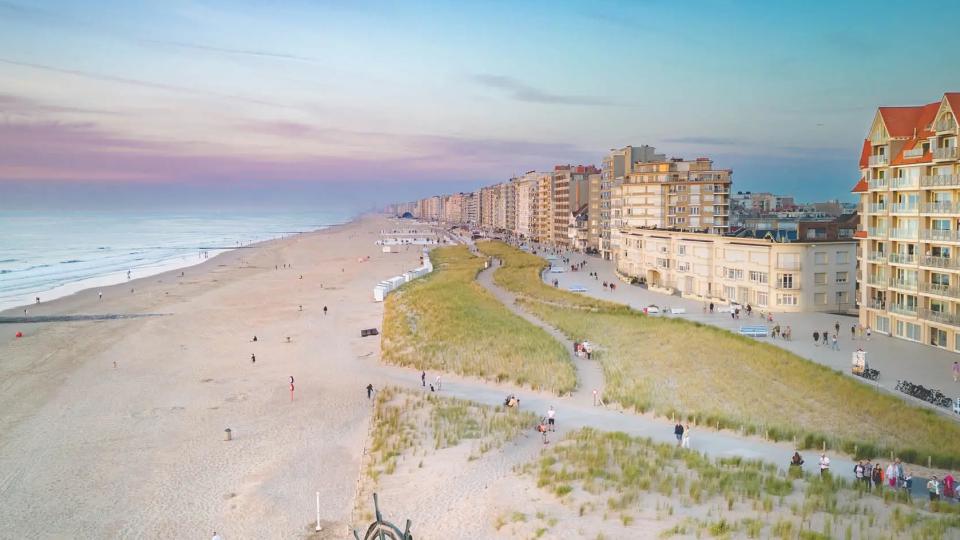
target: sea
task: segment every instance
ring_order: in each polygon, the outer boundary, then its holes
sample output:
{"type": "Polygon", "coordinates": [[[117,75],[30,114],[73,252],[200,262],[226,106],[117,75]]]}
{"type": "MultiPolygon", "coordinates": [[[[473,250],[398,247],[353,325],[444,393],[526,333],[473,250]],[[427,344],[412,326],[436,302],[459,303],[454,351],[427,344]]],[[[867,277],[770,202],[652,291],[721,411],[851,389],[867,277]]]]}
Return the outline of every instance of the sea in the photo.
{"type": "Polygon", "coordinates": [[[36,298],[46,301],[72,294],[85,289],[119,283],[201,263],[219,253],[258,242],[321,229],[348,221],[354,216],[348,211],[277,212],[225,212],[221,211],[167,212],[34,212],[0,211],[0,310],[34,303],[36,298]]]}

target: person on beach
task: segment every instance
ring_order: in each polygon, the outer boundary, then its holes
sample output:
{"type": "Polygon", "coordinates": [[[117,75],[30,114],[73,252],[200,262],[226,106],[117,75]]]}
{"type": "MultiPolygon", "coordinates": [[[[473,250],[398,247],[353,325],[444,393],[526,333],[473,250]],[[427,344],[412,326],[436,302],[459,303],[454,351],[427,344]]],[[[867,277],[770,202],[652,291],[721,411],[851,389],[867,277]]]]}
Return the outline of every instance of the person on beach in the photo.
{"type": "Polygon", "coordinates": [[[819,465],[820,473],[821,477],[827,476],[829,473],[830,464],[830,460],[825,453],[822,453],[819,460],[819,465]]]}
{"type": "Polygon", "coordinates": [[[98,299],[101,300],[103,295],[102,291],[98,291],[98,299]]]}
{"type": "Polygon", "coordinates": [[[211,539],[212,540],[222,540],[222,538],[215,530],[211,539]]]}
{"type": "Polygon", "coordinates": [[[256,360],[255,354],[251,354],[251,363],[254,364],[255,364],[256,360]]]}
{"type": "Polygon", "coordinates": [[[426,388],[426,381],[425,383],[426,375],[425,371],[422,371],[421,375],[421,379],[422,387],[426,388]]]}
{"type": "Polygon", "coordinates": [[[252,339],[252,342],[257,342],[258,340],[257,336],[255,334],[252,339]]]}
{"type": "Polygon", "coordinates": [[[550,431],[555,431],[555,408],[551,405],[547,412],[547,420],[550,431]]]}
{"type": "Polygon", "coordinates": [[[299,305],[298,308],[299,308],[298,311],[302,311],[302,305],[299,305]]]}
{"type": "Polygon", "coordinates": [[[40,297],[36,297],[36,304],[40,304],[40,297]]]}
{"type": "Polygon", "coordinates": [[[677,440],[677,445],[678,447],[682,444],[682,440],[684,432],[683,426],[679,422],[675,425],[674,432],[675,436],[677,440]]]}
{"type": "Polygon", "coordinates": [[[327,306],[324,306],[323,309],[323,313],[326,317],[328,310],[327,306]]]}
{"type": "Polygon", "coordinates": [[[681,441],[681,448],[690,449],[690,428],[688,423],[684,429],[681,441]]]}
{"type": "Polygon", "coordinates": [[[366,386],[366,388],[368,399],[371,399],[374,389],[372,383],[366,386]]]}

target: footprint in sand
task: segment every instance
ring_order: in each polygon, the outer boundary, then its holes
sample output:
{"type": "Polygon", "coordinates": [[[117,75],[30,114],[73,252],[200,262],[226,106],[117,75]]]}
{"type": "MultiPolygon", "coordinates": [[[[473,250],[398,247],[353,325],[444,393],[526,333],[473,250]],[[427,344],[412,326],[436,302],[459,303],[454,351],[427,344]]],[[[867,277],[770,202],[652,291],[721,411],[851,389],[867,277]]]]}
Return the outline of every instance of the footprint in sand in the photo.
{"type": "Polygon", "coordinates": [[[215,380],[211,378],[206,378],[199,381],[202,383],[207,383],[212,382],[215,380]]]}
{"type": "Polygon", "coordinates": [[[226,401],[229,402],[245,401],[247,399],[247,395],[245,393],[241,393],[241,394],[236,395],[226,398],[226,401]]]}

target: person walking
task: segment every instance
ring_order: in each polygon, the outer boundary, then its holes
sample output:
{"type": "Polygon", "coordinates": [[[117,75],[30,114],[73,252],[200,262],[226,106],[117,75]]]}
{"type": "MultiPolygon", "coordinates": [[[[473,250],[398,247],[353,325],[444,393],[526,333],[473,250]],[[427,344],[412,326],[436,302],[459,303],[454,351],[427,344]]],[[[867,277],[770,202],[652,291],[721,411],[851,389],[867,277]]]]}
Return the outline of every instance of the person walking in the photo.
{"type": "Polygon", "coordinates": [[[904,478],[902,483],[902,487],[908,499],[912,499],[912,475],[908,470],[904,474],[904,478]]]}
{"type": "Polygon", "coordinates": [[[682,443],[682,440],[684,432],[683,426],[679,422],[675,425],[674,432],[675,436],[677,440],[677,445],[679,448],[682,443]]]}
{"type": "Polygon", "coordinates": [[[837,334],[833,334],[833,335],[831,339],[832,349],[836,351],[840,350],[838,342],[838,338],[837,334]]]}
{"type": "Polygon", "coordinates": [[[874,467],[872,473],[872,477],[874,488],[876,488],[878,492],[881,490],[883,483],[883,470],[879,462],[874,467]]]}
{"type": "Polygon", "coordinates": [[[690,449],[690,428],[688,423],[684,429],[681,441],[681,448],[690,449]]]}
{"type": "Polygon", "coordinates": [[[861,460],[855,465],[854,470],[856,481],[862,484],[864,471],[863,461],[861,460]]]}
{"type": "Polygon", "coordinates": [[[426,375],[425,371],[422,371],[421,375],[421,379],[422,387],[426,388],[426,381],[425,383],[426,375]]]}
{"type": "Polygon", "coordinates": [[[895,468],[894,463],[890,463],[887,467],[885,472],[885,476],[887,483],[890,488],[895,489],[897,485],[897,477],[895,468]]]}
{"type": "Polygon", "coordinates": [[[547,412],[547,419],[548,427],[550,431],[555,431],[555,408],[551,405],[547,412]]]}
{"type": "Polygon", "coordinates": [[[959,381],[960,379],[960,364],[956,361],[954,361],[952,370],[953,374],[953,379],[955,383],[959,381]]]}
{"type": "Polygon", "coordinates": [[[835,332],[838,335],[840,331],[840,325],[839,321],[835,321],[835,326],[834,324],[835,332]]]}
{"type": "Polygon", "coordinates": [[[815,346],[819,346],[820,335],[819,332],[815,331],[813,333],[814,344],[815,346]]]}
{"type": "Polygon", "coordinates": [[[323,312],[324,316],[326,316],[328,311],[327,305],[323,307],[323,312]]]}
{"type": "Polygon", "coordinates": [[[935,475],[930,478],[927,484],[927,488],[929,495],[929,499],[931,502],[940,500],[940,488],[939,481],[935,475]]]}
{"type": "Polygon", "coordinates": [[[374,389],[372,383],[369,383],[366,387],[367,394],[368,398],[368,400],[372,398],[372,396],[374,389]]]}
{"type": "Polygon", "coordinates": [[[866,329],[866,337],[867,341],[870,341],[872,334],[872,330],[870,326],[867,326],[866,329]]]}
{"type": "Polygon", "coordinates": [[[857,325],[856,324],[852,324],[854,325],[851,325],[851,338],[852,340],[856,340],[857,325]]]}
{"type": "Polygon", "coordinates": [[[822,337],[824,345],[828,345],[829,341],[829,333],[826,331],[824,331],[822,335],[822,337]]]}
{"type": "Polygon", "coordinates": [[[438,392],[441,391],[441,378],[438,374],[435,381],[436,385],[436,389],[438,392]]]}
{"type": "Polygon", "coordinates": [[[792,340],[792,330],[791,326],[787,325],[785,332],[783,334],[784,339],[788,341],[792,340]]]}
{"type": "Polygon", "coordinates": [[[867,492],[870,492],[872,487],[872,476],[873,466],[869,458],[867,460],[864,467],[864,473],[863,480],[865,484],[867,492]]]}
{"type": "Polygon", "coordinates": [[[822,453],[819,460],[819,465],[820,473],[821,477],[825,477],[829,474],[830,462],[829,456],[828,458],[825,453],[822,453]]]}
{"type": "Polygon", "coordinates": [[[255,354],[251,354],[251,363],[254,364],[255,364],[256,360],[255,354]]]}
{"type": "Polygon", "coordinates": [[[709,305],[709,310],[710,314],[713,314],[714,312],[715,307],[713,302],[712,301],[709,305]]]}

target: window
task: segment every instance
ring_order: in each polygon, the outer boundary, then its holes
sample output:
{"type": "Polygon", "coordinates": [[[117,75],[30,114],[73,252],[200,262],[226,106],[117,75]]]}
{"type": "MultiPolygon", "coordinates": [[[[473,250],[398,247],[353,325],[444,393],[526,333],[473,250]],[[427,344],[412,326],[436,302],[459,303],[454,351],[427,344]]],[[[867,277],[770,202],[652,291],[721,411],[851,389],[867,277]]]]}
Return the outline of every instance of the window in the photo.
{"type": "Polygon", "coordinates": [[[815,293],[814,298],[814,303],[817,305],[826,305],[827,302],[826,297],[826,293],[815,293]]]}
{"type": "MultiPolygon", "coordinates": [[[[768,306],[768,293],[766,292],[757,291],[756,296],[758,305],[764,307],[768,306]]],[[[960,336],[960,334],[957,335],[960,336]]]]}
{"type": "Polygon", "coordinates": [[[696,206],[692,206],[690,209],[691,216],[692,215],[699,215],[701,210],[700,207],[696,206]]]}
{"type": "Polygon", "coordinates": [[[814,257],[814,262],[818,265],[822,265],[827,264],[827,252],[815,252],[814,257]]]}
{"type": "Polygon", "coordinates": [[[837,272],[836,275],[836,283],[841,284],[847,283],[848,281],[848,272],[837,272]]]}
{"type": "Polygon", "coordinates": [[[724,291],[724,298],[730,300],[736,299],[735,298],[736,291],[734,287],[725,286],[723,289],[724,291]]]}
{"type": "Polygon", "coordinates": [[[686,246],[681,244],[681,245],[678,246],[677,251],[678,255],[686,255],[686,246]]]}
{"type": "Polygon", "coordinates": [[[836,303],[840,306],[849,303],[849,293],[846,291],[836,291],[836,303]]]}
{"type": "Polygon", "coordinates": [[[825,285],[826,283],[826,273],[815,273],[815,284],[818,285],[825,285]]]}
{"type": "Polygon", "coordinates": [[[915,341],[920,341],[921,335],[921,327],[918,325],[904,321],[898,320],[896,322],[896,335],[903,338],[915,341]]]}
{"type": "Polygon", "coordinates": [[[790,270],[797,270],[800,268],[799,253],[781,253],[777,255],[777,266],[779,269],[790,270]]]}
{"type": "Polygon", "coordinates": [[[947,347],[947,333],[944,331],[938,328],[931,327],[930,332],[930,344],[939,347],[947,347]]]}
{"type": "Polygon", "coordinates": [[[836,251],[836,264],[848,264],[849,260],[849,253],[845,251],[836,251]]]}
{"type": "Polygon", "coordinates": [[[727,279],[738,280],[743,280],[743,270],[738,268],[732,268],[724,267],[724,275],[727,279]]]}
{"type": "Polygon", "coordinates": [[[778,287],[784,289],[794,289],[793,274],[787,273],[783,273],[779,274],[778,281],[778,287]]]}
{"type": "Polygon", "coordinates": [[[878,316],[876,319],[876,330],[883,333],[888,334],[890,333],[890,329],[889,318],[887,317],[878,316]]]}
{"type": "Polygon", "coordinates": [[[749,277],[751,282],[764,284],[768,283],[768,274],[765,272],[753,271],[749,271],[749,277]]]}
{"type": "Polygon", "coordinates": [[[798,296],[791,294],[777,294],[777,304],[787,306],[796,306],[798,303],[798,296]]]}
{"type": "Polygon", "coordinates": [[[945,288],[949,286],[949,275],[944,273],[940,273],[932,272],[930,275],[930,280],[931,284],[941,287],[945,288]]]}

